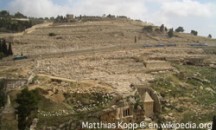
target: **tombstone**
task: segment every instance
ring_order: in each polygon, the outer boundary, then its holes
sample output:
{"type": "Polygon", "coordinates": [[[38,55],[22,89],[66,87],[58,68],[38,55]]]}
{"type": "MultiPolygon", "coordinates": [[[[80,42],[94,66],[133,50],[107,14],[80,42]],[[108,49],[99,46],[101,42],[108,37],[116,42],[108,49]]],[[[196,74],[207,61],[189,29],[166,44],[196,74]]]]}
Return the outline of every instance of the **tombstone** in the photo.
{"type": "Polygon", "coordinates": [[[134,41],[136,44],[137,41],[137,37],[135,36],[134,41]]]}

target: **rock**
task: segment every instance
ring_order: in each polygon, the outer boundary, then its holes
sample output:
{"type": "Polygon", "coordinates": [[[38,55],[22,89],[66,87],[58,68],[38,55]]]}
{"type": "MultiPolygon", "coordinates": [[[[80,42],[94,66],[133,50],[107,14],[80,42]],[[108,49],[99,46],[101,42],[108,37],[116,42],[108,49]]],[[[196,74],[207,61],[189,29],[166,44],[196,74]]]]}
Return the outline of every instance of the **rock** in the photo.
{"type": "Polygon", "coordinates": [[[170,113],[167,115],[173,117],[173,113],[170,113]]]}
{"type": "Polygon", "coordinates": [[[150,123],[152,122],[152,119],[147,117],[145,117],[145,122],[150,123]]]}
{"type": "Polygon", "coordinates": [[[204,79],[203,78],[203,82],[211,84],[210,83],[212,82],[210,80],[204,79]]]}
{"type": "Polygon", "coordinates": [[[171,109],[167,107],[165,107],[164,110],[166,111],[170,111],[171,109]]]}
{"type": "Polygon", "coordinates": [[[35,79],[35,74],[31,74],[29,78],[28,79],[27,84],[32,84],[33,82],[34,77],[35,79]]]}
{"type": "Polygon", "coordinates": [[[167,102],[166,107],[171,107],[172,106],[169,102],[168,104],[167,102]]]}
{"type": "Polygon", "coordinates": [[[216,93],[212,88],[208,87],[206,88],[205,89],[205,90],[213,93],[216,93]]]}

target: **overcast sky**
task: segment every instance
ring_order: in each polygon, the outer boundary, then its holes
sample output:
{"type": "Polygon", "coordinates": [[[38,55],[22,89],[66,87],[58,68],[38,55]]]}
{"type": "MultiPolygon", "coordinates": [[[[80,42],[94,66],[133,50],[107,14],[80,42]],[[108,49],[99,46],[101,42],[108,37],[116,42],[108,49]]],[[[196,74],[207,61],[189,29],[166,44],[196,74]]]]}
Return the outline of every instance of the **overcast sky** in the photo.
{"type": "Polygon", "coordinates": [[[60,15],[64,15],[68,13],[78,15],[97,15],[101,16],[105,14],[124,15],[134,19],[140,19],[144,21],[151,22],[157,25],[165,24],[166,26],[175,28],[179,26],[183,26],[185,28],[186,32],[190,32],[191,29],[197,30],[200,35],[206,36],[211,33],[215,38],[216,36],[216,0],[0,0],[0,9],[5,9],[11,12],[16,12],[18,11],[28,16],[41,17],[47,17],[60,15]]]}

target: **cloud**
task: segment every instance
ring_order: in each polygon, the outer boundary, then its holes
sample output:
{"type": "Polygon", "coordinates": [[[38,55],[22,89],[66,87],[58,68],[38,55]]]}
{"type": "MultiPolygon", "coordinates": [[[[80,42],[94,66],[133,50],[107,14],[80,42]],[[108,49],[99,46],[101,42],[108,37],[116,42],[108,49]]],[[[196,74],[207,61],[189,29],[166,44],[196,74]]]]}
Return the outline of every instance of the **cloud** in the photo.
{"type": "Polygon", "coordinates": [[[145,17],[145,15],[148,17],[153,15],[174,16],[186,17],[191,16],[210,17],[214,11],[211,3],[200,4],[200,2],[193,0],[132,0],[117,0],[113,1],[109,0],[62,0],[61,2],[58,0],[36,0],[32,1],[28,0],[13,0],[10,4],[10,10],[14,11],[19,11],[28,15],[44,17],[45,16],[55,16],[59,14],[73,13],[77,15],[81,14],[92,15],[112,14],[121,15],[126,15],[134,18],[139,18],[141,19],[145,17]],[[160,6],[154,10],[150,10],[154,4],[160,6]],[[58,4],[54,3],[57,2],[58,4]]]}
{"type": "Polygon", "coordinates": [[[60,15],[64,15],[70,13],[77,15],[97,15],[101,16],[104,14],[125,15],[131,18],[138,19],[145,21],[151,22],[157,25],[165,24],[166,26],[171,27],[183,26],[189,30],[192,29],[196,29],[203,32],[206,36],[208,32],[216,35],[216,30],[215,26],[216,18],[216,13],[214,10],[216,7],[216,3],[210,0],[205,1],[197,0],[12,0],[9,5],[10,10],[14,12],[21,11],[19,12],[23,13],[28,16],[41,17],[47,17],[60,15]],[[208,25],[212,27],[204,26],[208,25]]]}
{"type": "Polygon", "coordinates": [[[100,16],[104,14],[124,15],[126,15],[133,18],[140,18],[145,14],[147,10],[146,9],[145,2],[141,0],[132,0],[134,1],[128,0],[117,0],[113,1],[109,0],[84,0],[77,2],[76,1],[74,6],[73,4],[75,0],[70,0],[70,2],[73,7],[73,12],[78,15],[78,14],[95,15],[100,15],[100,16]]]}
{"type": "MultiPolygon", "coordinates": [[[[148,15],[147,19],[158,25],[164,24],[170,28],[172,27],[177,28],[178,26],[182,26],[185,28],[186,32],[190,32],[193,29],[198,31],[200,35],[206,36],[210,33],[216,35],[216,29],[214,25],[215,25],[216,19],[216,12],[214,11],[215,7],[216,6],[214,2],[208,2],[206,1],[202,3],[197,0],[198,1],[192,0],[148,0],[148,4],[158,5],[156,6],[158,7],[153,9],[156,9],[147,14],[151,14],[152,15],[148,15]]],[[[150,10],[149,8],[148,11],[150,10]]]]}
{"type": "Polygon", "coordinates": [[[59,4],[59,1],[55,0],[36,0],[32,1],[28,0],[14,0],[11,2],[9,7],[12,12],[16,12],[19,11],[29,16],[42,17],[47,17],[59,15],[64,15],[68,13],[73,13],[77,15],[98,15],[109,14],[122,15],[126,15],[133,18],[141,18],[146,12],[145,2],[141,0],[132,0],[134,1],[128,0],[117,0],[113,1],[107,0],[62,0],[63,4],[59,4]],[[54,3],[58,1],[58,4],[54,3]]]}
{"type": "Polygon", "coordinates": [[[66,6],[65,6],[54,4],[52,0],[13,0],[10,4],[9,8],[12,12],[16,12],[19,11],[27,15],[27,16],[42,17],[46,17],[55,16],[59,14],[67,14],[65,13],[70,12],[70,8],[69,8],[66,6]]]}
{"type": "Polygon", "coordinates": [[[212,15],[214,11],[210,3],[208,3],[202,4],[197,1],[191,0],[181,0],[183,1],[178,1],[166,2],[162,4],[162,11],[167,14],[170,15],[185,17],[192,16],[204,17],[208,17],[212,16],[212,15]]]}

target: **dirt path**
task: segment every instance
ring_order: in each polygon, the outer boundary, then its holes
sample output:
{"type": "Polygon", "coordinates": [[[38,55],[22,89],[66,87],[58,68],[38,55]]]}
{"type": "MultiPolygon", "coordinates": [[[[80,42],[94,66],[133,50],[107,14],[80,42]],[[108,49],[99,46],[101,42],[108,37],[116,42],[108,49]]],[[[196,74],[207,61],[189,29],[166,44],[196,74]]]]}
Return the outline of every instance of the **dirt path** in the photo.
{"type": "Polygon", "coordinates": [[[50,22],[43,22],[45,23],[35,25],[30,28],[27,29],[23,32],[27,34],[34,32],[32,31],[34,31],[38,28],[47,27],[52,25],[54,23],[50,22]]]}
{"type": "Polygon", "coordinates": [[[5,33],[1,34],[0,38],[1,37],[12,37],[23,36],[24,34],[28,34],[33,32],[38,28],[47,27],[52,25],[54,23],[50,22],[43,22],[45,23],[35,25],[30,28],[29,28],[22,32],[14,33],[5,33]]]}

